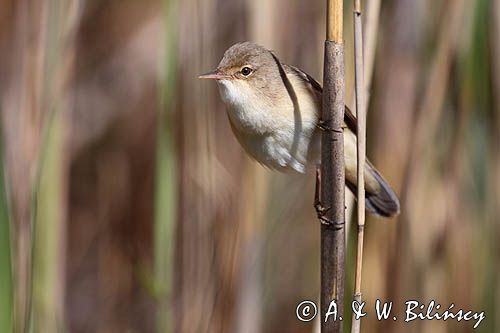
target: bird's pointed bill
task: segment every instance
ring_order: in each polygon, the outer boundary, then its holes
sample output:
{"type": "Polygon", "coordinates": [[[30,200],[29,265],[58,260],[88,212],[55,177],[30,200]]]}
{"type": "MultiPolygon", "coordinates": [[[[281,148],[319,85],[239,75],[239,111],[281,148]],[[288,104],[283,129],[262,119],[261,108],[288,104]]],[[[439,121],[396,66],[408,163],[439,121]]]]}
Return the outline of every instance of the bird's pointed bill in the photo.
{"type": "Polygon", "coordinates": [[[216,70],[200,75],[199,78],[200,79],[213,79],[217,80],[228,79],[232,78],[232,76],[227,74],[221,73],[220,71],[216,70]]]}

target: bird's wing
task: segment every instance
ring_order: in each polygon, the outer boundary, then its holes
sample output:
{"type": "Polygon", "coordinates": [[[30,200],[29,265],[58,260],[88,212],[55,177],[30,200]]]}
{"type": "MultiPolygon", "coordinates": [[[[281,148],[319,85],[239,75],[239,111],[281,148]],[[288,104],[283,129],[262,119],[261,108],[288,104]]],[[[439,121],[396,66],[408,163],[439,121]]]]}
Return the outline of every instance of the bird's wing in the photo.
{"type": "MultiPolygon", "coordinates": [[[[294,74],[300,76],[309,86],[312,91],[314,91],[321,104],[322,88],[321,84],[316,81],[313,77],[296,67],[288,65],[282,64],[284,69],[287,74],[294,74]]],[[[350,130],[355,134],[357,134],[357,122],[356,118],[347,106],[345,106],[344,121],[349,130],[350,130]]]]}
{"type": "MultiPolygon", "coordinates": [[[[365,169],[366,206],[367,210],[377,215],[385,217],[390,217],[398,214],[400,209],[399,201],[393,190],[367,158],[365,169]]],[[[299,75],[314,92],[321,104],[322,97],[322,87],[314,78],[297,68],[292,66],[283,65],[287,74],[299,75]]],[[[356,187],[357,177],[356,162],[346,166],[346,183],[350,190],[356,195],[356,187]]],[[[346,105],[344,115],[344,121],[349,131],[357,135],[357,119],[346,105]]],[[[346,160],[356,161],[355,152],[355,140],[349,140],[352,136],[343,137],[348,140],[346,150],[348,146],[350,152],[346,152],[346,160]]]]}

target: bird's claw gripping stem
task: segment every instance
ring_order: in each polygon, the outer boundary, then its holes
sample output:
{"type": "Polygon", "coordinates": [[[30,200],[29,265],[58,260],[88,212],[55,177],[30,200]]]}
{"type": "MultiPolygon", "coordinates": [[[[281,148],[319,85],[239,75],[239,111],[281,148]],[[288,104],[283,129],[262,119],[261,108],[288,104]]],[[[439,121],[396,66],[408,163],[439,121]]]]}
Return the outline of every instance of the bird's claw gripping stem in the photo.
{"type": "Polygon", "coordinates": [[[337,133],[343,133],[343,128],[344,130],[345,126],[342,126],[340,130],[339,129],[335,129],[331,127],[328,126],[324,120],[319,120],[316,126],[321,130],[324,131],[329,131],[337,133]]]}
{"type": "Polygon", "coordinates": [[[321,176],[320,169],[321,168],[317,167],[316,172],[315,198],[314,205],[318,218],[323,225],[334,226],[338,227],[344,225],[345,223],[344,221],[340,222],[336,221],[333,221],[324,215],[332,208],[330,207],[324,207],[321,202],[320,198],[321,180],[321,176]]]}

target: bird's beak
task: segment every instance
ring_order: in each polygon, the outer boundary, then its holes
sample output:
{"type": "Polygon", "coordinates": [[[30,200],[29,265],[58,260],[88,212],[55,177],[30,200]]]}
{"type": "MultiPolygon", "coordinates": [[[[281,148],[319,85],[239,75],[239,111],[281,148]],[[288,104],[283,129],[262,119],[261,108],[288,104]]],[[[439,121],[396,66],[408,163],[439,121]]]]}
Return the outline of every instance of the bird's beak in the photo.
{"type": "Polygon", "coordinates": [[[203,74],[199,76],[199,79],[213,79],[217,80],[228,79],[232,78],[232,75],[222,73],[217,69],[210,72],[203,74]]]}

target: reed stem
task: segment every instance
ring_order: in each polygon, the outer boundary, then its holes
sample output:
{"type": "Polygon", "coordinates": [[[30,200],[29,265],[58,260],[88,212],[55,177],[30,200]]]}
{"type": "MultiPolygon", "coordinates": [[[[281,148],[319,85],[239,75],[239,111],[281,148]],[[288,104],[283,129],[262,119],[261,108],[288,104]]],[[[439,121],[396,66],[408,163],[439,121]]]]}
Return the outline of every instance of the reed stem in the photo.
{"type": "Polygon", "coordinates": [[[321,332],[342,332],[342,325],[344,293],[345,265],[345,196],[344,145],[343,139],[344,99],[345,90],[344,69],[343,19],[343,0],[327,0],[327,31],[325,45],[324,80],[322,119],[326,129],[322,134],[321,171],[321,207],[324,213],[321,228],[321,312],[321,332]],[[337,317],[332,316],[326,317],[327,313],[333,310],[332,304],[336,304],[336,310],[337,317]]]}
{"type": "MultiPolygon", "coordinates": [[[[355,0],[353,13],[354,31],[355,74],[355,88],[357,120],[358,129],[357,134],[357,221],[358,229],[355,276],[355,288],[352,300],[360,303],[362,298],[361,289],[362,265],[365,216],[365,199],[364,176],[366,149],[366,117],[365,94],[363,54],[362,21],[360,0],[355,0]]],[[[353,316],[352,323],[351,332],[356,333],[360,333],[360,320],[353,316]]]]}

